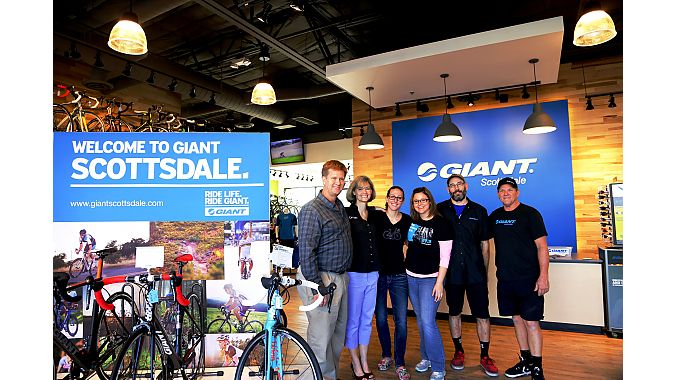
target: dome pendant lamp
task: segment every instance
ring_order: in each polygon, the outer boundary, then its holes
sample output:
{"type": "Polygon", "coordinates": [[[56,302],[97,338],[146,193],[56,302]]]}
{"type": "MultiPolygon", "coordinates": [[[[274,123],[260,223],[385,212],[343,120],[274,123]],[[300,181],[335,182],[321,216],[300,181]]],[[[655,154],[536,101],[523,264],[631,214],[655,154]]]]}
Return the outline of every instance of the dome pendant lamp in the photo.
{"type": "Polygon", "coordinates": [[[575,26],[573,44],[577,46],[585,47],[598,45],[606,42],[614,38],[617,34],[614,23],[609,14],[602,9],[599,2],[591,0],[586,3],[583,9],[582,14],[575,26]]]}
{"type": "Polygon", "coordinates": [[[263,76],[253,89],[251,97],[251,103],[259,105],[270,105],[276,103],[276,95],[274,89],[271,84],[267,83],[265,76],[265,64],[266,60],[261,59],[263,62],[263,76]]]}
{"type": "Polygon", "coordinates": [[[375,130],[375,128],[371,122],[371,92],[374,88],[370,86],[365,89],[369,91],[369,120],[366,133],[362,137],[359,144],[358,148],[366,150],[373,150],[380,149],[384,148],[384,144],[382,139],[375,130]]]}
{"type": "MultiPolygon", "coordinates": [[[[452,122],[447,110],[448,106],[445,109],[445,113],[442,118],[442,122],[438,126],[435,132],[433,140],[437,142],[449,142],[458,141],[462,139],[461,133],[457,125],[452,122]]],[[[445,73],[440,75],[444,82],[444,97],[448,96],[446,95],[446,79],[450,74],[445,73]]],[[[450,100],[450,96],[448,99],[450,100]]]]}
{"type": "Polygon", "coordinates": [[[147,41],[145,33],[143,29],[138,22],[138,16],[132,12],[132,5],[130,0],[130,11],[124,13],[118,22],[113,28],[109,36],[108,45],[111,49],[124,54],[133,55],[142,55],[148,53],[147,41]]]}
{"type": "Polygon", "coordinates": [[[526,121],[523,130],[523,134],[541,134],[555,131],[557,128],[551,117],[542,110],[542,105],[538,102],[537,79],[535,69],[535,64],[540,60],[537,58],[533,58],[528,61],[533,65],[536,101],[533,107],[533,111],[526,121]]]}

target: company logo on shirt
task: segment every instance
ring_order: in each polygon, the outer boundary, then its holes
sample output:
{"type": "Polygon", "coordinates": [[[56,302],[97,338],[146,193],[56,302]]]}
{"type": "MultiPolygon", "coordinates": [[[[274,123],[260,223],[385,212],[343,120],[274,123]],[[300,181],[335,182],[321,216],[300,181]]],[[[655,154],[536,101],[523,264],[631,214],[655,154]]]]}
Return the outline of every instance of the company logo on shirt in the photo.
{"type": "Polygon", "coordinates": [[[398,228],[387,229],[383,231],[383,238],[386,240],[394,240],[396,241],[401,240],[401,233],[400,228],[396,227],[398,228]]]}
{"type": "Polygon", "coordinates": [[[502,176],[513,175],[516,170],[518,174],[531,174],[535,172],[531,165],[537,163],[538,158],[523,158],[521,159],[514,159],[507,161],[498,160],[493,162],[485,161],[478,162],[475,164],[470,162],[464,163],[450,163],[446,164],[439,169],[437,169],[436,165],[430,162],[425,162],[419,165],[417,172],[419,179],[424,182],[429,182],[435,179],[438,175],[442,178],[448,178],[453,174],[460,174],[467,178],[477,176],[502,176]]]}
{"type": "Polygon", "coordinates": [[[407,237],[409,241],[417,241],[423,245],[432,245],[433,228],[427,227],[423,227],[414,223],[410,226],[407,237]]]}
{"type": "Polygon", "coordinates": [[[515,224],[516,220],[503,220],[498,219],[495,223],[497,225],[512,226],[515,224]]]}

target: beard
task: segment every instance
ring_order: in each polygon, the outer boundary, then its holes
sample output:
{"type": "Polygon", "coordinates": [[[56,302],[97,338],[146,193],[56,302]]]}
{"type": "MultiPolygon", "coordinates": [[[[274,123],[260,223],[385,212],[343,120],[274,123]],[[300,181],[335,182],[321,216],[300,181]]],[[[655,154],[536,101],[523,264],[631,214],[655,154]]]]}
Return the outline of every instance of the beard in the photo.
{"type": "Polygon", "coordinates": [[[451,196],[454,201],[458,202],[463,201],[466,197],[466,192],[464,191],[454,191],[451,196]]]}

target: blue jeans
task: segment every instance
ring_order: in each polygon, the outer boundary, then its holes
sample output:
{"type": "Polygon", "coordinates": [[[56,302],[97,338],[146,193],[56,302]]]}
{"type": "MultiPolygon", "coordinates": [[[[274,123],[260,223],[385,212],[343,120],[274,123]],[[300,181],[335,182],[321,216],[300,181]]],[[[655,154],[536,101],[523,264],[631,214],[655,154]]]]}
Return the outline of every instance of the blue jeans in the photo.
{"type": "Polygon", "coordinates": [[[435,301],[432,292],[436,281],[436,277],[430,278],[419,278],[408,275],[409,296],[415,313],[421,340],[420,344],[421,352],[421,358],[430,360],[432,367],[432,371],[440,372],[445,370],[445,353],[441,336],[436,320],[436,315],[440,302],[435,301]]]}
{"type": "Polygon", "coordinates": [[[404,358],[406,349],[407,335],[408,282],[406,274],[397,274],[393,275],[381,275],[378,280],[375,314],[376,318],[376,326],[380,343],[382,350],[382,357],[392,357],[392,346],[388,321],[387,304],[387,292],[389,291],[393,313],[394,325],[394,361],[396,366],[404,366],[405,362],[404,358]]]}

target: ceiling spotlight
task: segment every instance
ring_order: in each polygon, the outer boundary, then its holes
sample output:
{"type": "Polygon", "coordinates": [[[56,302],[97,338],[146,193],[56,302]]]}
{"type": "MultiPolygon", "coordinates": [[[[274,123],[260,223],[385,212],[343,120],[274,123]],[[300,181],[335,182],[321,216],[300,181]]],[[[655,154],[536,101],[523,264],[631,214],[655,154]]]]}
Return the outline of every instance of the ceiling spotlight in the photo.
{"type": "Polygon", "coordinates": [[[68,56],[72,59],[77,60],[81,58],[81,54],[77,49],[75,42],[71,42],[71,44],[68,52],[68,56]]]}
{"type": "Polygon", "coordinates": [[[131,77],[132,64],[131,62],[127,62],[123,71],[122,74],[129,77],[130,75],[131,77]]]}
{"type": "Polygon", "coordinates": [[[592,110],[596,107],[593,106],[591,97],[587,97],[586,106],[586,110],[592,110]]]}
{"type": "MultiPolygon", "coordinates": [[[[446,109],[444,114],[442,118],[442,122],[438,126],[434,135],[433,140],[437,142],[449,142],[461,140],[462,136],[460,131],[456,124],[451,121],[451,118],[446,109]]],[[[449,75],[446,73],[440,75],[444,82],[444,94],[446,97],[446,79],[449,75]]]]}
{"type": "Polygon", "coordinates": [[[233,110],[227,110],[226,113],[226,121],[229,122],[233,122],[235,121],[234,112],[233,110]]]}
{"type": "Polygon", "coordinates": [[[94,66],[101,68],[105,65],[104,64],[102,61],[101,55],[100,51],[97,51],[95,58],[94,66]]]}
{"type": "Polygon", "coordinates": [[[269,48],[267,45],[263,44],[261,46],[260,56],[259,54],[259,60],[266,62],[270,60],[269,48]]]}
{"type": "Polygon", "coordinates": [[[448,96],[446,100],[446,109],[450,109],[454,108],[454,104],[452,103],[451,96],[448,96]]]}
{"type": "Polygon", "coordinates": [[[416,110],[419,112],[427,112],[429,111],[429,107],[426,103],[422,103],[419,99],[417,102],[416,100],[416,110]]]}
{"type": "Polygon", "coordinates": [[[174,78],[172,78],[172,80],[170,84],[168,85],[168,89],[173,92],[173,90],[174,92],[178,83],[176,79],[174,78]]]}
{"type": "Polygon", "coordinates": [[[209,104],[214,105],[216,104],[215,95],[215,94],[213,91],[209,100],[209,104]]]}
{"type": "Polygon", "coordinates": [[[467,106],[472,107],[475,105],[475,100],[476,100],[473,94],[471,93],[470,92],[467,96],[466,101],[467,99],[467,106]]]}
{"type": "Polygon", "coordinates": [[[155,72],[153,71],[152,70],[149,76],[146,80],[146,82],[150,84],[154,84],[155,78],[155,72]]]}
{"type": "Polygon", "coordinates": [[[197,94],[196,93],[196,87],[193,85],[189,93],[189,95],[191,98],[195,98],[197,94]]]}
{"type": "Polygon", "coordinates": [[[288,172],[284,173],[286,174],[286,178],[289,178],[290,177],[288,172]]]}
{"type": "Polygon", "coordinates": [[[296,179],[299,180],[300,178],[300,174],[297,174],[296,179]]]}
{"type": "Polygon", "coordinates": [[[500,93],[498,89],[496,89],[495,92],[495,99],[499,101],[501,103],[507,103],[508,101],[509,95],[505,93],[500,93]]]}
{"type": "Polygon", "coordinates": [[[403,116],[402,112],[401,111],[399,103],[395,104],[395,117],[399,117],[403,116]]]}
{"type": "Polygon", "coordinates": [[[272,5],[270,4],[266,1],[264,5],[263,6],[263,10],[256,15],[256,19],[261,22],[264,23],[268,23],[269,19],[269,15],[272,8],[272,5]]]}
{"type": "Polygon", "coordinates": [[[290,1],[290,7],[295,10],[299,12],[305,11],[304,10],[304,2],[302,1],[297,0],[295,1],[291,0],[293,1],[290,1]]]}
{"type": "Polygon", "coordinates": [[[314,177],[311,177],[310,179],[311,183],[314,179],[314,177]]]}
{"type": "Polygon", "coordinates": [[[524,84],[523,86],[521,98],[524,99],[528,99],[530,96],[529,92],[528,94],[527,86],[524,84]]]}
{"type": "Polygon", "coordinates": [[[611,94],[609,100],[608,107],[611,108],[615,108],[616,106],[615,100],[614,98],[614,94],[611,94]]]}

